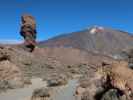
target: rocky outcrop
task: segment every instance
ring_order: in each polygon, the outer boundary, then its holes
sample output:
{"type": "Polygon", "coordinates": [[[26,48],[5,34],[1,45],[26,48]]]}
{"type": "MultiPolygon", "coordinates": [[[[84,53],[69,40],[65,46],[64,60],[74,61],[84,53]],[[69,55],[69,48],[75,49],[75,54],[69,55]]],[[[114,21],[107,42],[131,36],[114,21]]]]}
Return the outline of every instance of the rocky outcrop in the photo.
{"type": "Polygon", "coordinates": [[[6,47],[0,47],[0,91],[3,91],[8,89],[12,89],[16,88],[23,87],[24,83],[23,82],[23,76],[21,71],[18,66],[11,62],[11,56],[12,48],[6,47]]]}
{"type": "Polygon", "coordinates": [[[0,50],[0,61],[6,60],[10,60],[10,55],[8,51],[8,48],[2,47],[1,45],[0,50]]]}
{"type": "MultiPolygon", "coordinates": [[[[109,91],[105,92],[105,93],[101,98],[101,100],[120,100],[118,91],[116,90],[118,89],[110,89],[109,91]]],[[[125,100],[126,100],[126,99],[125,98],[125,100]]]]}
{"type": "Polygon", "coordinates": [[[22,23],[21,28],[21,32],[20,30],[21,37],[22,35],[25,40],[25,46],[28,48],[26,49],[30,49],[28,50],[32,52],[34,50],[36,42],[35,39],[36,41],[36,33],[37,35],[36,28],[36,23],[34,17],[30,15],[23,15],[21,18],[22,23]]]}
{"type": "Polygon", "coordinates": [[[80,81],[80,85],[78,86],[76,90],[75,95],[77,99],[78,100],[132,100],[133,98],[133,88],[132,83],[133,85],[133,80],[132,75],[133,77],[133,71],[129,68],[128,67],[128,63],[124,61],[119,61],[121,62],[114,63],[110,65],[111,64],[104,64],[104,66],[98,68],[97,72],[95,73],[94,73],[93,77],[89,77],[85,79],[80,81]]]}
{"type": "Polygon", "coordinates": [[[7,60],[0,62],[0,90],[3,90],[1,91],[8,89],[12,89],[16,88],[23,87],[24,83],[23,85],[23,76],[19,68],[15,65],[9,61],[7,60]]]}
{"type": "Polygon", "coordinates": [[[133,69],[133,49],[129,49],[129,50],[124,51],[120,54],[122,54],[126,56],[122,56],[123,59],[129,62],[129,66],[128,64],[129,68],[133,69]]]}
{"type": "Polygon", "coordinates": [[[96,94],[102,93],[104,90],[103,86],[102,88],[102,83],[100,79],[100,77],[95,74],[92,76],[92,75],[88,77],[85,77],[85,76],[81,78],[82,79],[78,82],[80,82],[79,86],[77,86],[75,93],[76,100],[97,100],[96,94]]]}

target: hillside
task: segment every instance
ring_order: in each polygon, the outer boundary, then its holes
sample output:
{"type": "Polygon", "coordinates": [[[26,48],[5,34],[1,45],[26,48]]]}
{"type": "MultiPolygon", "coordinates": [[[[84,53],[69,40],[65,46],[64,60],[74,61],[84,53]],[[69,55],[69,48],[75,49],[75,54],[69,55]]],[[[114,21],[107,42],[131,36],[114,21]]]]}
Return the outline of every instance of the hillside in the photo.
{"type": "Polygon", "coordinates": [[[110,55],[111,54],[115,54],[123,50],[131,48],[133,45],[133,37],[126,32],[118,30],[114,30],[109,28],[97,27],[91,27],[91,28],[81,31],[62,35],[55,37],[46,41],[43,41],[38,44],[39,46],[44,47],[46,46],[51,47],[71,47],[81,49],[87,51],[92,51],[98,53],[106,54],[110,55]]]}

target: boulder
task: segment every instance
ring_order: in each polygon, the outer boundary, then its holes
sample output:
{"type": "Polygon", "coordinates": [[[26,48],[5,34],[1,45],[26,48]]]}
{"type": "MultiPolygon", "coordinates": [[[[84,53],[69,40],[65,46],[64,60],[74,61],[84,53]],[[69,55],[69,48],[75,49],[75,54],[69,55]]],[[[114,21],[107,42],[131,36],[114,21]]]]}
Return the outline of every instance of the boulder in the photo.
{"type": "Polygon", "coordinates": [[[10,60],[10,54],[8,48],[2,47],[1,45],[0,50],[0,61],[6,60],[10,60]]]}
{"type": "Polygon", "coordinates": [[[46,88],[42,87],[44,88],[35,89],[32,94],[31,100],[52,100],[51,97],[51,88],[46,88]]]}
{"type": "Polygon", "coordinates": [[[53,87],[53,86],[57,86],[66,85],[68,83],[67,78],[65,75],[60,75],[58,76],[59,75],[51,77],[48,81],[47,79],[48,86],[53,87]]]}
{"type": "Polygon", "coordinates": [[[120,100],[119,97],[118,91],[116,89],[112,89],[108,91],[102,96],[101,100],[120,100]]]}

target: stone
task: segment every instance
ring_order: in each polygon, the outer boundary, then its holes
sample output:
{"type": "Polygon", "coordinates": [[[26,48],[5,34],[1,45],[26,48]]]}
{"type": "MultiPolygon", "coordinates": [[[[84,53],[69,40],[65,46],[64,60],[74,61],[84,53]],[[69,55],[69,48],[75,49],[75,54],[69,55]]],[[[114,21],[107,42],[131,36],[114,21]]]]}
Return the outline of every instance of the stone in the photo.
{"type": "Polygon", "coordinates": [[[56,86],[66,85],[68,83],[67,78],[66,76],[62,75],[58,76],[54,76],[46,82],[49,84],[47,85],[51,87],[56,86]]]}
{"type": "Polygon", "coordinates": [[[31,85],[32,83],[30,78],[28,77],[24,77],[24,84],[27,85],[31,85]]]}
{"type": "Polygon", "coordinates": [[[20,88],[24,86],[23,77],[23,76],[20,69],[14,64],[7,60],[0,62],[0,85],[1,83],[0,87],[1,89],[4,88],[5,90],[8,89],[20,88]]]}
{"type": "Polygon", "coordinates": [[[51,90],[52,92],[51,88],[46,88],[42,87],[44,88],[35,89],[32,94],[31,100],[52,100],[51,97],[51,90]]]}
{"type": "Polygon", "coordinates": [[[102,96],[101,100],[120,100],[118,95],[118,91],[116,89],[112,89],[108,91],[102,96]]]}
{"type": "Polygon", "coordinates": [[[85,92],[85,88],[79,87],[77,87],[75,94],[78,95],[83,94],[85,92]]]}
{"type": "Polygon", "coordinates": [[[5,90],[9,88],[9,86],[8,81],[4,80],[0,80],[0,92],[7,91],[5,90]]]}
{"type": "Polygon", "coordinates": [[[1,47],[0,48],[0,61],[9,60],[10,60],[10,54],[7,48],[1,47]]]}

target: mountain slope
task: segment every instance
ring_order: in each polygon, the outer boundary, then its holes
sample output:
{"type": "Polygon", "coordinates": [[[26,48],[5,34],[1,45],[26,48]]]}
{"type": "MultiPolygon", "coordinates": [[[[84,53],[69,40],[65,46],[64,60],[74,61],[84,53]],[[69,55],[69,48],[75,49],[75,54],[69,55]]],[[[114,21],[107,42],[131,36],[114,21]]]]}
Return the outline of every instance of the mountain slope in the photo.
{"type": "Polygon", "coordinates": [[[114,54],[124,49],[127,49],[132,47],[133,45],[133,37],[126,32],[121,31],[117,30],[109,29],[110,28],[97,27],[93,27],[82,31],[76,32],[55,37],[56,38],[48,39],[50,40],[40,42],[38,45],[42,47],[44,46],[53,47],[59,47],[61,46],[66,47],[70,47],[82,49],[88,51],[99,52],[103,54],[114,54]]]}

